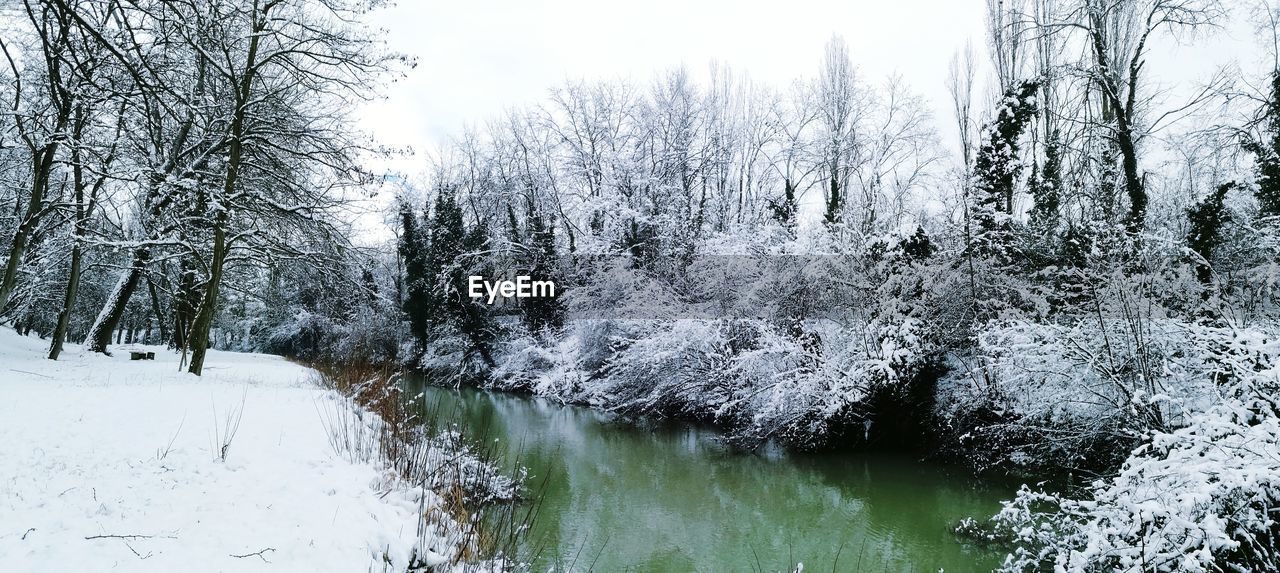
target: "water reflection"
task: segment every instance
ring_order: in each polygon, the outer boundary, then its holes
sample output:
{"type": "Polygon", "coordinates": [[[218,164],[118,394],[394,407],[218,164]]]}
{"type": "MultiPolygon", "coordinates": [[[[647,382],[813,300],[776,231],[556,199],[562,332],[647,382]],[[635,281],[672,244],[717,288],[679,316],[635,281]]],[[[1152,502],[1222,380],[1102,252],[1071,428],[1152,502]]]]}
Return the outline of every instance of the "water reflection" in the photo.
{"type": "Polygon", "coordinates": [[[958,544],[947,528],[963,516],[994,514],[1003,492],[975,487],[966,480],[948,476],[937,467],[900,457],[839,455],[748,455],[730,451],[715,440],[713,431],[674,424],[645,429],[617,422],[598,412],[520,396],[419,386],[428,408],[500,443],[530,469],[535,484],[546,480],[545,498],[530,540],[543,546],[542,565],[575,563],[583,570],[593,563],[596,571],[726,571],[781,570],[794,561],[803,561],[808,571],[990,571],[998,556],[958,544]]]}

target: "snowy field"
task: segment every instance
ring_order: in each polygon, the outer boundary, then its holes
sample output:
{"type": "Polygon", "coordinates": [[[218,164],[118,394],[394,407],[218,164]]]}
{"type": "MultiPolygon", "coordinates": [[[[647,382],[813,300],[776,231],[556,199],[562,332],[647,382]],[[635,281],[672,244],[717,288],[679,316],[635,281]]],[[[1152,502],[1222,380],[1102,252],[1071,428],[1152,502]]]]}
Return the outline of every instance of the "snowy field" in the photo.
{"type": "Polygon", "coordinates": [[[11,573],[61,571],[380,571],[384,554],[399,562],[415,543],[418,503],[403,489],[383,496],[382,485],[391,482],[375,467],[346,462],[329,444],[323,414],[339,404],[335,397],[310,383],[310,370],[270,355],[211,352],[203,378],[179,372],[179,356],[161,347],[145,347],[156,354],[156,361],[129,361],[128,346],[115,347],[114,357],[91,355],[73,344],[57,363],[45,358],[48,341],[22,337],[0,328],[0,551],[0,571],[11,573]]]}

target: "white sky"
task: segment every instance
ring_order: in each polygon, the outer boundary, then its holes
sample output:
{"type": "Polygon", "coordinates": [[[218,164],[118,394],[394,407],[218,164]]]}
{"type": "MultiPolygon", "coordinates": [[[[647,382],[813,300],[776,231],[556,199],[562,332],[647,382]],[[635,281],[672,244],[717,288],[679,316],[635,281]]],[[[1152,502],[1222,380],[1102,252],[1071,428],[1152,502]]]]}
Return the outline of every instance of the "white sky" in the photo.
{"type": "MultiPolygon", "coordinates": [[[[623,2],[608,0],[402,0],[401,4],[376,12],[372,23],[385,29],[390,48],[418,57],[418,67],[388,88],[386,98],[360,110],[362,124],[383,144],[416,148],[417,156],[396,161],[387,167],[411,176],[428,171],[427,154],[460,134],[466,125],[481,126],[510,107],[544,102],[549,89],[571,79],[627,78],[644,85],[658,72],[683,65],[700,78],[714,59],[729,65],[735,73],[782,88],[798,78],[815,76],[826,43],[835,33],[845,37],[852,59],[868,81],[880,82],[890,74],[899,74],[913,90],[925,96],[934,113],[936,127],[946,148],[955,148],[956,135],[945,84],[953,55],[971,41],[977,55],[980,77],[991,75],[985,51],[985,0],[801,0],[767,2],[720,0],[659,0],[623,2]]],[[[1194,47],[1179,47],[1167,40],[1153,50],[1147,71],[1171,91],[1171,104],[1223,63],[1236,59],[1248,71],[1260,70],[1261,53],[1249,23],[1248,0],[1226,0],[1234,6],[1230,24],[1211,38],[1198,40],[1194,47]]]]}
{"type": "Polygon", "coordinates": [[[734,67],[735,72],[780,87],[801,76],[811,76],[818,68],[824,45],[835,32],[844,35],[853,58],[868,78],[879,78],[899,72],[914,89],[933,98],[945,98],[943,83],[954,50],[972,36],[981,43],[984,0],[916,2],[794,0],[790,2],[759,2],[659,0],[623,3],[597,0],[428,0],[404,3],[379,13],[374,22],[387,29],[391,48],[418,56],[419,66],[391,88],[389,98],[366,112],[367,126],[388,143],[427,146],[458,135],[464,126],[480,124],[510,106],[540,102],[549,89],[568,79],[628,78],[645,83],[657,72],[683,65],[700,75],[714,59],[734,67]]]}

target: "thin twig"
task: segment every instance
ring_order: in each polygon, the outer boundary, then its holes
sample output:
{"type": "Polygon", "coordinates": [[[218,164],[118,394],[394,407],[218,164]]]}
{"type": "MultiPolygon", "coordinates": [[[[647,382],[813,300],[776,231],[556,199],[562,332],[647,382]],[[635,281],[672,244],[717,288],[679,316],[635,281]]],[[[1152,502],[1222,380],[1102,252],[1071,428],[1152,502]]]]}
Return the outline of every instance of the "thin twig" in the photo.
{"type": "Polygon", "coordinates": [[[115,539],[149,539],[153,538],[176,539],[176,536],[161,536],[151,535],[129,534],[118,535],[114,534],[105,534],[101,535],[88,536],[83,539],[89,540],[110,538],[115,539]]]}
{"type": "Polygon", "coordinates": [[[139,559],[144,560],[152,556],[154,552],[148,552],[145,556],[141,554],[126,541],[123,541],[127,548],[129,548],[131,552],[133,552],[139,559]]]}
{"type": "Polygon", "coordinates": [[[263,554],[267,552],[274,552],[276,549],[269,547],[263,549],[256,552],[244,554],[242,555],[232,554],[229,556],[236,558],[245,558],[253,556],[257,556],[265,562],[269,563],[270,562],[264,558],[263,554]]]}
{"type": "Polygon", "coordinates": [[[46,375],[37,373],[23,370],[15,369],[10,369],[11,371],[26,374],[37,376],[48,379],[50,379],[53,377],[46,375]]]}

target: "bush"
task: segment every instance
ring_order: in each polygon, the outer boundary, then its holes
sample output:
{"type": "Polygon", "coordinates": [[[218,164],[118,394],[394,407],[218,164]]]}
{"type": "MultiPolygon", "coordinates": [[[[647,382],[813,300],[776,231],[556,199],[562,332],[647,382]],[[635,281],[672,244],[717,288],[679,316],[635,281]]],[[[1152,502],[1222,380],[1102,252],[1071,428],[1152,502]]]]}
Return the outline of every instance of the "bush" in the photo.
{"type": "Polygon", "coordinates": [[[1115,478],[1094,483],[1089,500],[1079,501],[1024,488],[994,519],[1018,547],[1001,569],[1007,571],[1039,571],[1046,567],[1069,572],[1114,571],[1175,572],[1280,570],[1280,422],[1272,411],[1262,415],[1255,406],[1235,401],[1196,415],[1191,425],[1169,433],[1157,433],[1150,442],[1137,449],[1115,478]]]}
{"type": "Polygon", "coordinates": [[[978,455],[977,465],[1007,463],[1006,469],[1034,470],[1059,466],[1101,472],[1113,471],[1151,431],[1170,431],[1188,424],[1190,414],[1208,409],[1224,376],[1223,354],[1249,352],[1255,342],[1229,328],[1208,326],[1171,319],[1137,319],[1117,318],[1082,318],[1069,325],[1022,322],[993,323],[978,335],[978,344],[972,356],[958,359],[953,377],[945,382],[946,395],[938,414],[945,419],[958,447],[978,455]]]}
{"type": "MultiPolygon", "coordinates": [[[[584,403],[625,415],[684,418],[715,423],[726,429],[731,440],[750,447],[774,438],[796,448],[815,448],[837,445],[832,441],[840,437],[843,445],[866,445],[880,430],[876,419],[922,419],[915,407],[931,400],[935,362],[921,323],[912,319],[890,325],[867,324],[854,332],[822,319],[783,326],[760,320],[683,320],[574,321],[561,339],[522,337],[507,345],[489,385],[508,390],[527,391],[569,402],[584,403]]],[[[885,422],[886,431],[901,429],[902,425],[885,422]]]]}
{"type": "Polygon", "coordinates": [[[1201,398],[1213,404],[1189,402],[1185,422],[1178,429],[1153,431],[1131,454],[1114,477],[1094,481],[1083,500],[1024,488],[994,519],[996,536],[1016,546],[1003,567],[1004,571],[1147,571],[1170,572],[1254,571],[1280,570],[1280,404],[1277,400],[1280,346],[1273,332],[1189,327],[1180,363],[1209,390],[1201,398]]]}

